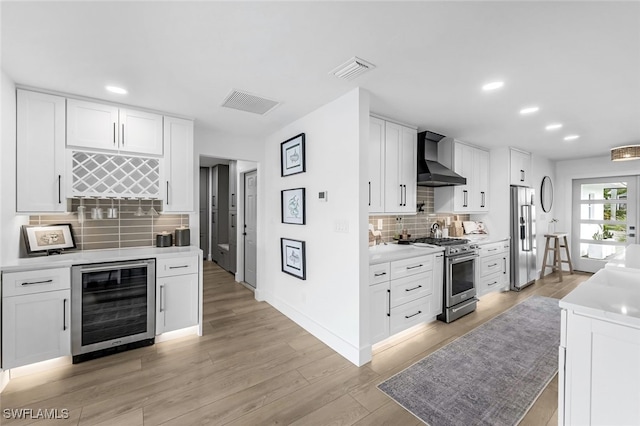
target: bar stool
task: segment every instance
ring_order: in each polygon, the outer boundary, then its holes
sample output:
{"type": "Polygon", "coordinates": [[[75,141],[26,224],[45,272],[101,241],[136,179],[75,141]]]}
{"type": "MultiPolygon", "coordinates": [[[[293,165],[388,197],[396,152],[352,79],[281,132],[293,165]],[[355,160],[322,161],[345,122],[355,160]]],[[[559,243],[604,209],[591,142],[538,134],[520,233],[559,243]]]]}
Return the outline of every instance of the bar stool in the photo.
{"type": "Polygon", "coordinates": [[[551,233],[543,235],[546,239],[543,263],[540,276],[540,280],[544,277],[545,271],[547,267],[552,268],[552,273],[558,270],[559,281],[563,280],[561,263],[568,263],[570,274],[573,274],[573,270],[567,239],[567,234],[562,232],[551,233]],[[549,251],[553,251],[553,262],[551,265],[547,265],[548,255],[549,251]],[[566,260],[561,260],[560,248],[565,248],[566,256],[566,260]],[[554,241],[553,246],[549,245],[551,240],[554,241]],[[562,238],[564,244],[560,244],[560,238],[562,238]]]}

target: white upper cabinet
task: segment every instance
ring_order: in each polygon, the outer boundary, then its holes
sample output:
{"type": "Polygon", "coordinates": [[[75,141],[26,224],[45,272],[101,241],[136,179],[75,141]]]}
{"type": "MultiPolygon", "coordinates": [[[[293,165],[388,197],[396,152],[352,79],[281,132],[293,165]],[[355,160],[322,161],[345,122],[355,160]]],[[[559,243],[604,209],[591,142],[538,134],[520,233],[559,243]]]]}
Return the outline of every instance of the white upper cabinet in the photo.
{"type": "Polygon", "coordinates": [[[16,168],[16,212],[64,212],[66,207],[65,190],[65,98],[57,96],[22,90],[17,90],[17,135],[16,168]]]}
{"type": "Polygon", "coordinates": [[[165,182],[163,190],[164,199],[163,212],[194,212],[194,184],[193,129],[193,121],[165,116],[164,120],[165,182]]]}
{"type": "Polygon", "coordinates": [[[369,177],[369,213],[415,213],[416,209],[417,141],[417,133],[416,129],[379,119],[375,117],[370,117],[369,177]]]}
{"type": "Polygon", "coordinates": [[[489,212],[488,180],[489,170],[489,154],[486,150],[458,141],[447,138],[439,143],[438,152],[438,159],[444,166],[452,168],[454,172],[466,178],[466,185],[436,187],[434,193],[434,203],[435,211],[462,213],[489,212]]]}
{"type": "Polygon", "coordinates": [[[161,115],[129,109],[120,109],[114,106],[72,99],[67,99],[67,146],[82,148],[106,150],[140,154],[163,155],[163,123],[161,115]]]}
{"type": "Polygon", "coordinates": [[[374,117],[370,117],[370,141],[368,150],[369,164],[369,171],[368,194],[369,200],[368,204],[370,213],[384,213],[384,183],[385,161],[385,136],[384,131],[386,123],[382,120],[374,117]]]}
{"type": "Polygon", "coordinates": [[[128,109],[119,109],[120,135],[120,151],[144,154],[159,155],[163,155],[163,118],[161,115],[140,111],[128,109]]]}
{"type": "Polygon", "coordinates": [[[510,185],[523,186],[531,187],[531,155],[530,153],[512,148],[510,148],[510,185]]]}

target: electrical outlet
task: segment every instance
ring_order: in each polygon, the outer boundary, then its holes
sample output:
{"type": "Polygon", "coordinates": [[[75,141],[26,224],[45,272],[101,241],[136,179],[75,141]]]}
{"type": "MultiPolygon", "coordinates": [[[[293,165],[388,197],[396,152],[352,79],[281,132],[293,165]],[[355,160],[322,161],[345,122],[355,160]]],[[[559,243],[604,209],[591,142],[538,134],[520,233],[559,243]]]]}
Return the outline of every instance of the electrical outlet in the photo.
{"type": "Polygon", "coordinates": [[[383,219],[378,219],[377,222],[377,230],[382,230],[383,228],[383,219]]]}

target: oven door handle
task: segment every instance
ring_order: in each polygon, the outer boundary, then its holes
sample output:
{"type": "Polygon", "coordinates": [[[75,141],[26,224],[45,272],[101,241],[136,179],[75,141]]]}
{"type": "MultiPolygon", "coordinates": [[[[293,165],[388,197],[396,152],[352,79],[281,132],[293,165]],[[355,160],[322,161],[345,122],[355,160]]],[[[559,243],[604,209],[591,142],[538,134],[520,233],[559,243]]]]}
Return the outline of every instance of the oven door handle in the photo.
{"type": "Polygon", "coordinates": [[[451,265],[471,260],[478,258],[479,257],[478,253],[473,255],[469,256],[451,257],[447,258],[448,261],[450,265],[451,265]]]}
{"type": "Polygon", "coordinates": [[[148,267],[150,263],[144,262],[134,262],[136,263],[115,264],[93,267],[81,267],[80,270],[81,273],[89,272],[110,271],[121,269],[139,267],[148,267]]]}

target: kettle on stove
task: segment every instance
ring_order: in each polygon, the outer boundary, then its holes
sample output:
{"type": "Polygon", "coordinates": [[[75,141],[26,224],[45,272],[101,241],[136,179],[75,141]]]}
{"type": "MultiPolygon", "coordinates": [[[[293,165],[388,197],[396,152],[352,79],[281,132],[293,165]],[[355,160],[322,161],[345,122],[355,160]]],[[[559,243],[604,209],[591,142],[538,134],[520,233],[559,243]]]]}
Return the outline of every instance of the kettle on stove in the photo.
{"type": "Polygon", "coordinates": [[[442,230],[440,229],[440,225],[436,222],[434,222],[431,226],[431,237],[436,238],[442,238],[442,230]]]}

